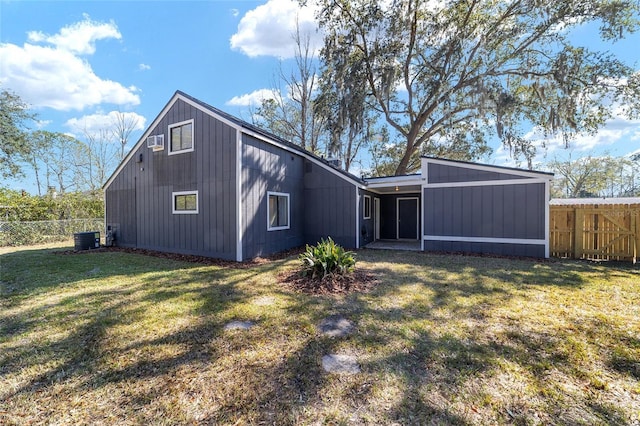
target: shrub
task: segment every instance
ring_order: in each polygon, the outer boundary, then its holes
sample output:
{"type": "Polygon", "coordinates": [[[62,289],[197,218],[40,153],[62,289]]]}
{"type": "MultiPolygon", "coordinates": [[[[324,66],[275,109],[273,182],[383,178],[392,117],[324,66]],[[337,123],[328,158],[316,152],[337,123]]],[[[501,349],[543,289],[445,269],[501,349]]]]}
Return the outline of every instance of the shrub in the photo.
{"type": "Polygon", "coordinates": [[[353,271],[355,264],[355,255],[353,252],[344,250],[344,248],[337,244],[329,237],[327,240],[323,239],[315,246],[311,246],[307,245],[305,252],[301,254],[299,258],[302,263],[302,275],[323,279],[329,276],[338,275],[346,275],[353,271]]]}

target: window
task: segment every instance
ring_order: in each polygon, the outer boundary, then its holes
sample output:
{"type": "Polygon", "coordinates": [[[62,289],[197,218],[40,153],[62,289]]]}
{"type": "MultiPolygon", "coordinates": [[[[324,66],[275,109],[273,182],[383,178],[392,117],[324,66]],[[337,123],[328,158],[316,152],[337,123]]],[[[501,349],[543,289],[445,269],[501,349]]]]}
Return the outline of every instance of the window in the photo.
{"type": "Polygon", "coordinates": [[[364,219],[370,219],[371,217],[371,197],[368,195],[364,195],[363,216],[364,219]]]}
{"type": "Polygon", "coordinates": [[[183,122],[174,124],[169,126],[169,155],[173,154],[193,151],[193,129],[194,125],[193,120],[183,122]]]}
{"type": "Polygon", "coordinates": [[[289,218],[289,194],[284,193],[268,192],[268,208],[267,227],[268,231],[290,229],[289,218]]]}
{"type": "Polygon", "coordinates": [[[198,191],[183,191],[181,192],[173,192],[173,206],[172,210],[173,214],[198,214],[198,191]]]}

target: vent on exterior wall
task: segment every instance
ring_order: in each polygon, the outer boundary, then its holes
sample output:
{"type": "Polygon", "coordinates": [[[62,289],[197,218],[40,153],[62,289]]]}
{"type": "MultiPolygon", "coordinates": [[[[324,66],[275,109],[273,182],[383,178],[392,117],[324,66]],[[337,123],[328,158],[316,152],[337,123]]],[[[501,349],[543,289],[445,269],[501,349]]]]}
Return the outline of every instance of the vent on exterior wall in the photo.
{"type": "Polygon", "coordinates": [[[164,136],[162,133],[161,135],[149,136],[147,139],[147,147],[153,149],[153,151],[159,151],[164,149],[164,136]]]}

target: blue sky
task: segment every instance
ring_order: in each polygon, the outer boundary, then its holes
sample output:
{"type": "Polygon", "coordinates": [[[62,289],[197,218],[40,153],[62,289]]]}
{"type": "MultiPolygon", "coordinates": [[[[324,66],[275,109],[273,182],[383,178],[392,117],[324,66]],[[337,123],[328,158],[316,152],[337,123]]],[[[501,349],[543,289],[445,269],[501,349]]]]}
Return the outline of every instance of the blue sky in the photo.
{"type": "MultiPolygon", "coordinates": [[[[258,102],[273,86],[279,62],[286,68],[293,53],[293,33],[297,19],[302,30],[308,30],[319,47],[321,38],[314,30],[313,11],[300,9],[292,0],[230,1],[0,1],[0,87],[13,90],[29,103],[38,115],[42,129],[79,135],[79,129],[98,129],[108,125],[114,112],[119,111],[139,117],[140,127],[132,136],[130,146],[136,143],[143,130],[155,117],[176,90],[181,90],[218,108],[245,119],[249,118],[249,104],[258,102]]],[[[596,135],[579,137],[569,150],[560,149],[558,141],[548,141],[547,157],[577,158],[589,154],[598,155],[605,151],[613,155],[624,155],[640,149],[640,120],[632,121],[618,116],[596,135]]],[[[603,46],[640,70],[640,36],[636,34],[617,44],[603,46]]],[[[577,30],[573,36],[578,43],[593,46],[597,41],[592,29],[585,27],[577,30]]],[[[495,164],[514,165],[508,154],[495,145],[495,154],[486,161],[495,164]]],[[[23,182],[9,182],[11,188],[32,190],[23,182]]]]}

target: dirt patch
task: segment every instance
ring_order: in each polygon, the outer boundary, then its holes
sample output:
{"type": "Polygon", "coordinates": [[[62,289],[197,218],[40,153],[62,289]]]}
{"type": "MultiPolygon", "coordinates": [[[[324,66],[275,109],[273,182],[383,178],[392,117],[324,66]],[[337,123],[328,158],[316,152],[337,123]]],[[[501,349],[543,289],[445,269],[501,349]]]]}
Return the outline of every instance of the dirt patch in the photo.
{"type": "Polygon", "coordinates": [[[345,276],[339,275],[332,275],[328,276],[323,279],[312,278],[309,276],[302,276],[299,271],[295,270],[285,271],[278,274],[278,281],[285,286],[296,291],[312,294],[346,294],[354,292],[366,292],[375,286],[378,282],[375,276],[367,271],[356,268],[351,274],[345,276]]]}

